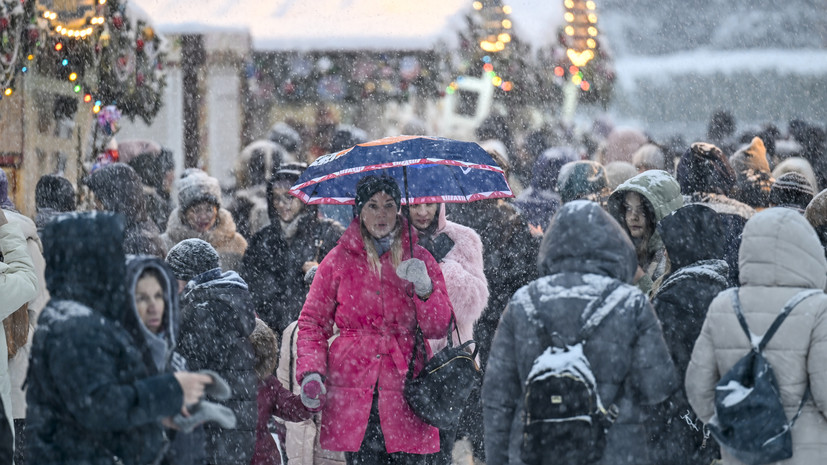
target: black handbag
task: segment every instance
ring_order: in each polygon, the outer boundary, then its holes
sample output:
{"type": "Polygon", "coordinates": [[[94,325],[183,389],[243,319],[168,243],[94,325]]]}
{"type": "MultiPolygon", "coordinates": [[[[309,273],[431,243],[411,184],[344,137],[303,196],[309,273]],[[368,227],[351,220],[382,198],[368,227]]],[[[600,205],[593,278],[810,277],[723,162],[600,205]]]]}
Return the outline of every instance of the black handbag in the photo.
{"type": "Polygon", "coordinates": [[[470,394],[481,382],[481,372],[475,360],[478,349],[476,344],[472,354],[464,349],[476,341],[471,340],[461,343],[457,329],[458,345],[454,347],[451,332],[456,326],[453,313],[447,335],[448,345],[428,360],[416,377],[413,376],[415,363],[421,351],[423,360],[427,355],[424,338],[420,329],[417,325],[414,349],[409,364],[404,391],[405,398],[414,413],[427,423],[443,430],[451,430],[455,428],[470,394]]]}

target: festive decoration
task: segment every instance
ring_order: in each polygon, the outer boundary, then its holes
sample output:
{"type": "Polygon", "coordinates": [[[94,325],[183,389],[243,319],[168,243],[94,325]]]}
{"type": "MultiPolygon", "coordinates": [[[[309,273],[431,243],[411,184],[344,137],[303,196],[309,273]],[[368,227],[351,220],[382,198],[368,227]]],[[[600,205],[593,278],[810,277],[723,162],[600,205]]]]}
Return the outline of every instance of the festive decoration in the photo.
{"type": "Polygon", "coordinates": [[[29,66],[26,59],[30,54],[32,47],[30,31],[34,13],[34,0],[0,0],[0,88],[2,92],[0,98],[13,96],[15,86],[15,79],[18,73],[29,71],[29,66]]]}

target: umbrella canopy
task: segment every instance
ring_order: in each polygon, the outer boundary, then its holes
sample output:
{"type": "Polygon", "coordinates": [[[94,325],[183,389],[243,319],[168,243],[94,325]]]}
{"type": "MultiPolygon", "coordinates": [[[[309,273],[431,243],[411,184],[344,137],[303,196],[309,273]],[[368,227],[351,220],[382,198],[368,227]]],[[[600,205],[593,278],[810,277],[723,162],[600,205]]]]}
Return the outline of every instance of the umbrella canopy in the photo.
{"type": "Polygon", "coordinates": [[[360,144],[348,149],[320,157],[309,166],[289,192],[307,204],[354,204],[357,181],[368,174],[390,176],[397,180],[403,193],[402,204],[443,203],[463,203],[485,199],[514,197],[501,169],[487,152],[475,143],[435,137],[417,136],[397,136],[360,144]]]}

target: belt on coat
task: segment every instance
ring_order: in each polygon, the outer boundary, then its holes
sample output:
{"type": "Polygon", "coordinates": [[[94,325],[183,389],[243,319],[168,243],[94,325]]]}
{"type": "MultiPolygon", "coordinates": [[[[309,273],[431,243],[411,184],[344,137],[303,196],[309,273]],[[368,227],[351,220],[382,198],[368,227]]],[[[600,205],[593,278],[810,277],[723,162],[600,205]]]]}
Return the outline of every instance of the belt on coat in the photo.
{"type": "Polygon", "coordinates": [[[381,350],[377,355],[389,355],[391,358],[399,373],[403,375],[407,373],[409,362],[405,356],[398,339],[400,336],[413,338],[413,332],[405,328],[397,327],[389,327],[381,330],[368,328],[340,328],[340,332],[339,337],[360,337],[364,336],[380,338],[384,340],[385,351],[381,350]],[[394,346],[388,346],[392,340],[394,346]]]}

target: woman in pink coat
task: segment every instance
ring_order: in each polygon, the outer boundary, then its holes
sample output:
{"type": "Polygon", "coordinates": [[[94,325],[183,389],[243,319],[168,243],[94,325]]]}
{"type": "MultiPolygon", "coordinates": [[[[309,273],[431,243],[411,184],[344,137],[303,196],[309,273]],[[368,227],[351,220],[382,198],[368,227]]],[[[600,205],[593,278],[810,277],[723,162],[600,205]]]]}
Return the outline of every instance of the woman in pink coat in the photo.
{"type": "Polygon", "coordinates": [[[414,344],[414,335],[418,324],[427,339],[441,338],[446,332],[452,310],[439,265],[425,249],[415,245],[410,258],[410,245],[407,224],[398,214],[401,197],[399,187],[392,178],[367,176],[357,184],[356,201],[357,215],[335,247],[320,264],[298,322],[297,351],[297,379],[302,385],[302,400],[309,409],[322,410],[321,446],[326,449],[345,452],[348,464],[367,464],[390,463],[413,464],[423,463],[424,455],[439,451],[438,429],[425,423],[412,412],[403,395],[403,388],[414,344]],[[328,340],[333,334],[334,323],[341,332],[328,349],[328,340]]]}

